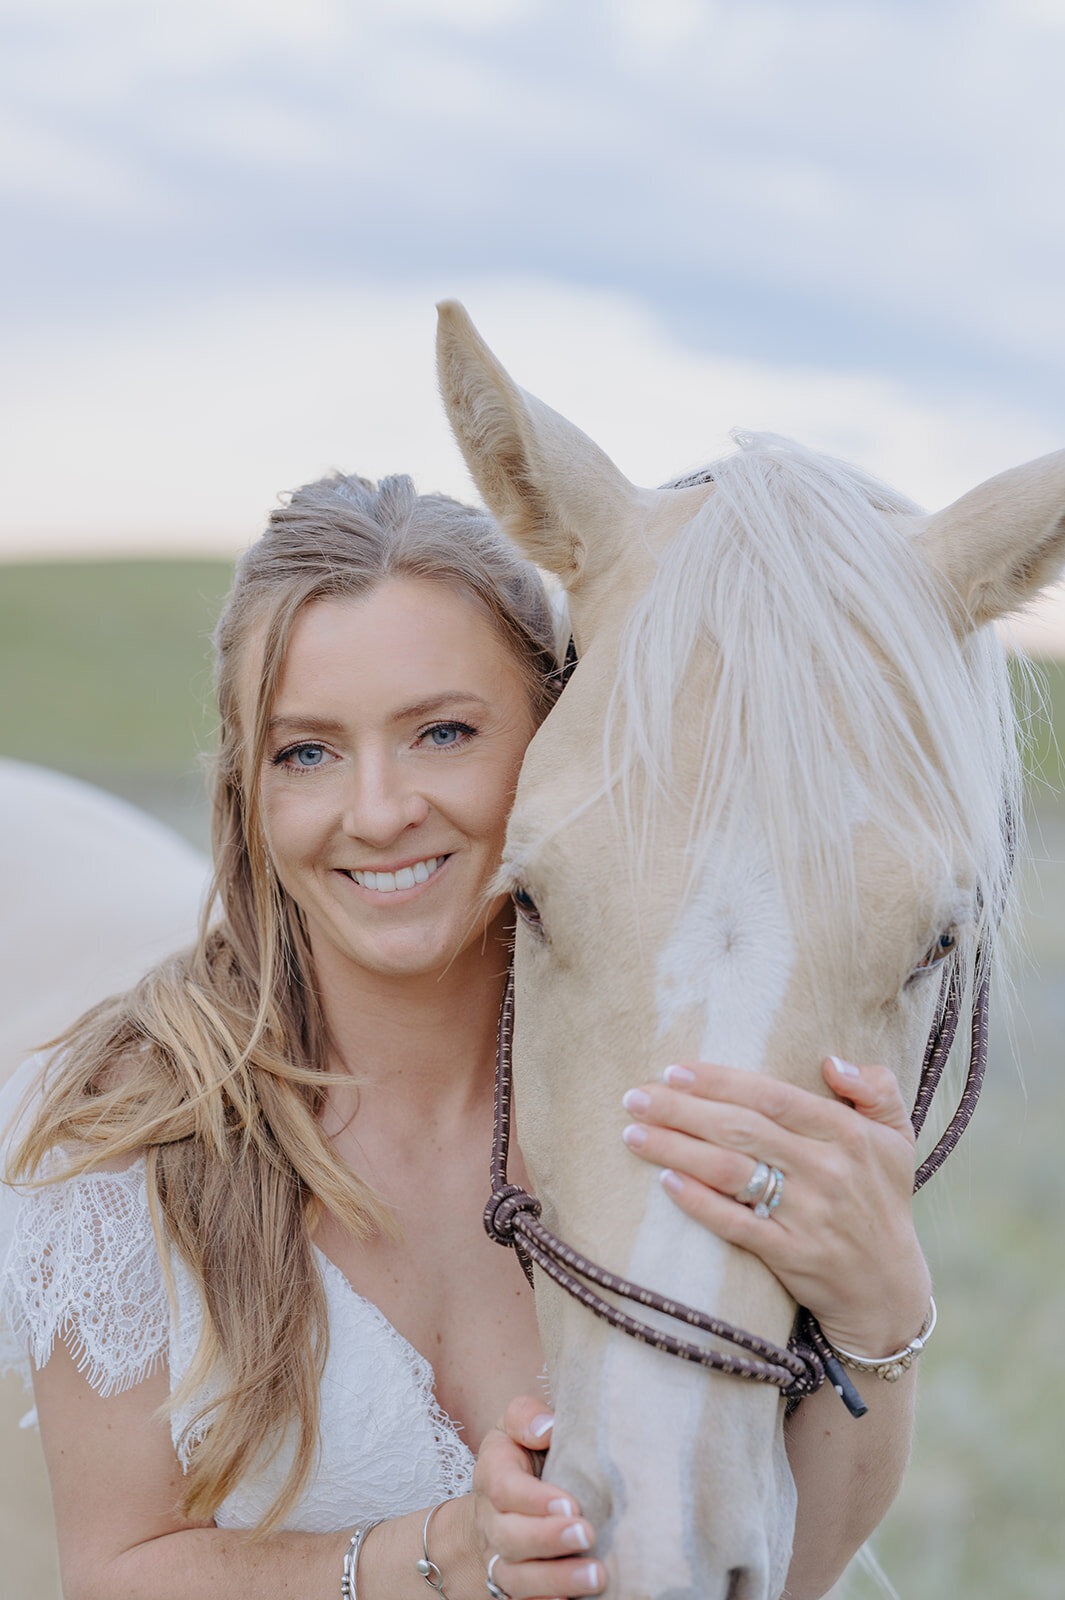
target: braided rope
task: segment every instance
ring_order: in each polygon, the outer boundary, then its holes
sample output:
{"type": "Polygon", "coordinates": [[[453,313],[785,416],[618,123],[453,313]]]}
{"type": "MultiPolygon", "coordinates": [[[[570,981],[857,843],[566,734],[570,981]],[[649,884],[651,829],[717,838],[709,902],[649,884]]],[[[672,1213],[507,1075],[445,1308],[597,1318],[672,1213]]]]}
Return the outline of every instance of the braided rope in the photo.
{"type": "MultiPolygon", "coordinates": [[[[541,1221],[541,1204],[532,1194],[509,1182],[507,1173],[511,1124],[514,983],[512,970],[508,975],[498,1024],[491,1193],[483,1214],[487,1235],[503,1246],[514,1248],[531,1284],[534,1264],[596,1316],[612,1327],[660,1351],[745,1380],[775,1385],[791,1404],[820,1388],[827,1377],[852,1415],[860,1416],[868,1409],[828,1345],[816,1319],[805,1307],[798,1310],[795,1329],[786,1348],[612,1273],[590,1260],[551,1232],[541,1221]],[[729,1343],[747,1355],[699,1345],[645,1323],[596,1294],[589,1284],[729,1343]]],[[[986,1067],[989,973],[983,973],[973,1010],[969,1074],[959,1107],[939,1142],[916,1172],[915,1191],[940,1167],[960,1139],[974,1111],[986,1067]]],[[[944,980],[944,1002],[927,1044],[912,1120],[915,1134],[919,1134],[957,1031],[962,988],[954,965],[944,980]]]]}

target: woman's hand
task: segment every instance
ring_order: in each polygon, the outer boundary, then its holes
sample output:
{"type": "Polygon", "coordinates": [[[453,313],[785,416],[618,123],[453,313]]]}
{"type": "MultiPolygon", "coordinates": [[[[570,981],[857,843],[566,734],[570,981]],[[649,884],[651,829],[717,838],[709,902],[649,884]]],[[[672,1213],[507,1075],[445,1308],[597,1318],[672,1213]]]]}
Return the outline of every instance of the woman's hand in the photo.
{"type": "Polygon", "coordinates": [[[485,1435],[474,1472],[474,1511],[484,1568],[497,1555],[491,1579],[514,1600],[553,1600],[599,1593],[606,1579],[602,1565],[587,1555],[595,1540],[594,1529],[580,1517],[579,1505],[562,1490],[539,1479],[534,1468],[535,1453],[547,1450],[553,1418],[536,1398],[527,1396],[512,1401],[500,1425],[485,1435]]]}
{"type": "Polygon", "coordinates": [[[905,1346],[917,1333],[927,1310],[931,1283],[911,1219],[914,1139],[896,1080],[880,1066],[855,1067],[832,1057],[823,1066],[824,1079],[837,1098],[830,1099],[761,1075],[706,1063],[667,1068],[662,1082],[646,1084],[624,1096],[625,1108],[637,1120],[623,1131],[626,1144],[640,1157],[663,1168],[662,1183],[678,1206],[722,1239],[753,1252],[777,1276],[797,1302],[815,1313],[830,1341],[857,1354],[879,1357],[905,1346]],[[761,1160],[784,1175],[779,1205],[764,1219],[736,1200],[761,1160]]]}

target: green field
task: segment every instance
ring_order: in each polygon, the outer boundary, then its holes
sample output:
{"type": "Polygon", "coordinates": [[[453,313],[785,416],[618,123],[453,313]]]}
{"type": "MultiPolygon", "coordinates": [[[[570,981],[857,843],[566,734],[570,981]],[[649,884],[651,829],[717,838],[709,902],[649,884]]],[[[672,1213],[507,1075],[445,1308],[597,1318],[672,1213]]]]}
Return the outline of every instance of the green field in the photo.
{"type": "MultiPolygon", "coordinates": [[[[967,1140],[918,1208],[940,1303],[940,1325],[925,1357],[918,1439],[906,1485],[877,1542],[880,1558],[902,1600],[1059,1600],[1065,1592],[1065,1369],[1057,1359],[1065,1314],[1065,1256],[1060,1239],[1065,1197],[1065,813],[1053,733],[1046,725],[1032,729],[1033,756],[1042,774],[1031,805],[1033,858],[1020,875],[1026,911],[1009,1028],[997,1019],[987,1095],[967,1140]]],[[[209,634],[231,571],[225,562],[117,561],[0,567],[0,754],[67,770],[139,802],[201,844],[207,839],[200,757],[211,739],[209,634]]],[[[1065,745],[1065,664],[1046,664],[1046,692],[1059,744],[1065,745]]],[[[863,1597],[886,1592],[860,1577],[849,1591],[863,1597]]]]}
{"type": "Polygon", "coordinates": [[[210,635],[233,572],[231,562],[204,560],[119,560],[0,566],[0,754],[67,771],[144,805],[201,845],[206,842],[205,795],[201,756],[211,748],[213,726],[210,635]]]}

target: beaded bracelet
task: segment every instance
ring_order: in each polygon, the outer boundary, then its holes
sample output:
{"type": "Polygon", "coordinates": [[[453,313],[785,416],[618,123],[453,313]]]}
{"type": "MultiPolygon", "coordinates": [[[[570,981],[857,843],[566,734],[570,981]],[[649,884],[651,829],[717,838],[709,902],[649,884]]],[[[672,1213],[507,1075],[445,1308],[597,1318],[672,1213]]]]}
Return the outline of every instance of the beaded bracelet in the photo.
{"type": "Polygon", "coordinates": [[[925,1346],[936,1325],[937,1313],[934,1298],[930,1298],[929,1309],[919,1333],[904,1349],[883,1358],[870,1358],[860,1356],[829,1343],[829,1349],[845,1365],[857,1370],[869,1373],[888,1382],[894,1382],[910,1368],[925,1346]]]}
{"type": "Polygon", "coordinates": [[[368,1533],[386,1519],[377,1518],[366,1520],[357,1526],[351,1538],[344,1560],[341,1584],[341,1600],[358,1600],[356,1586],[358,1562],[361,1546],[368,1533]]]}

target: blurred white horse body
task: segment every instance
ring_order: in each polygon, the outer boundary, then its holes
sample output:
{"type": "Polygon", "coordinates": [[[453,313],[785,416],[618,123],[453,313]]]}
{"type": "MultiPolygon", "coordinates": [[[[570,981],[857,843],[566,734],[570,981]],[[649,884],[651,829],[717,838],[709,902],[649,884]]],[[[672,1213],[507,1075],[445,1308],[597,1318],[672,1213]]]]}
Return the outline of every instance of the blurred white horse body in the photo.
{"type": "MultiPolygon", "coordinates": [[[[1009,876],[1009,817],[1017,808],[1017,755],[1005,662],[989,623],[1053,582],[1065,559],[1065,451],[1000,476],[933,517],[849,466],[772,437],[745,439],[739,453],[660,490],[636,488],[580,430],[513,384],[457,305],[442,305],[438,348],[442,391],[459,444],[486,503],[527,556],[556,573],[567,589],[579,665],[524,759],[498,881],[517,895],[514,1058],[517,1137],[548,1227],[608,1270],[783,1344],[795,1307],[765,1266],[683,1217],[622,1143],[622,1093],[676,1062],[707,1060],[763,1072],[825,1093],[819,1065],[828,1053],[891,1065],[911,1102],[940,984],[924,972],[954,944],[968,960],[1000,916],[1009,876]]],[[[778,1391],[683,1362],[607,1328],[538,1272],[537,1305],[557,1414],[546,1475],[578,1496],[610,1575],[610,1600],[775,1600],[785,1586],[795,1514],[778,1391]]]]}
{"type": "MultiPolygon", "coordinates": [[[[0,881],[3,885],[3,918],[0,924],[0,1087],[7,1081],[23,1059],[100,1000],[133,985],[156,960],[193,941],[209,878],[208,859],[165,826],[117,797],[63,774],[0,758],[0,881]]],[[[5,1594],[44,1598],[59,1591],[47,1480],[36,1436],[16,1435],[17,1424],[31,1403],[17,1378],[9,1375],[0,1387],[0,1547],[4,1552],[5,1594]]]]}
{"type": "Polygon", "coordinates": [[[157,960],[193,940],[210,870],[206,858],[164,825],[120,799],[63,774],[8,760],[0,760],[0,879],[4,887],[4,913],[0,941],[0,1083],[4,1082],[21,1059],[104,997],[130,986],[157,960]]]}

